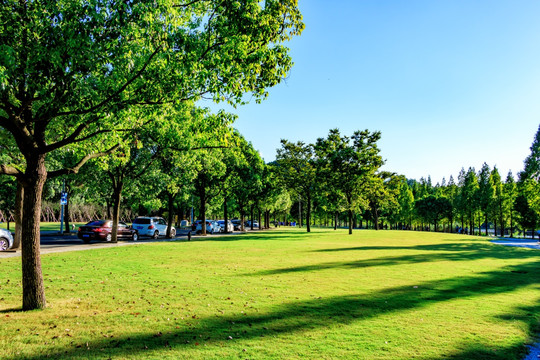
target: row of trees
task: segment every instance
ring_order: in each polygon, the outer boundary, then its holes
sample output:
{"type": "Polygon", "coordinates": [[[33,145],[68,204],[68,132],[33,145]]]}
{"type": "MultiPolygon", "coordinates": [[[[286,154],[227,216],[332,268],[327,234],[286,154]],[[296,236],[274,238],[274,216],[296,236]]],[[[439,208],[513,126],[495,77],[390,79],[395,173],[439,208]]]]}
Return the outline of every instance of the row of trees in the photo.
{"type": "Polygon", "coordinates": [[[503,181],[497,167],[491,168],[485,163],[477,173],[474,168],[462,169],[456,182],[452,176],[440,184],[432,185],[431,179],[409,180],[404,176],[380,170],[382,162],[376,143],[380,136],[379,132],[357,131],[350,137],[340,135],[338,129],[331,130],[327,138],[318,139],[314,144],[294,143],[284,140],[274,164],[281,180],[290,189],[295,189],[293,198],[301,198],[305,204],[306,224],[309,232],[312,220],[326,225],[330,214],[335,227],[343,219],[352,234],[353,228],[366,222],[375,228],[416,229],[430,229],[452,231],[474,233],[475,228],[484,229],[486,235],[492,224],[495,234],[503,235],[508,233],[513,236],[516,228],[534,230],[540,226],[540,127],[531,146],[531,153],[525,160],[524,170],[519,173],[516,181],[511,171],[503,181]]]}
{"type": "Polygon", "coordinates": [[[95,174],[106,174],[112,191],[113,218],[117,224],[122,193],[139,177],[160,161],[164,170],[155,180],[165,182],[170,197],[178,196],[185,166],[178,166],[184,153],[197,149],[201,151],[227,146],[227,132],[216,137],[207,129],[212,122],[226,122],[231,117],[224,114],[209,115],[192,105],[204,97],[237,105],[244,103],[244,94],[249,93],[257,102],[267,96],[267,88],[279,83],[292,67],[292,61],[284,42],[301,33],[303,24],[296,0],[228,0],[101,2],[23,1],[7,0],[0,5],[0,23],[5,24],[0,31],[0,173],[16,178],[15,219],[17,223],[16,235],[22,247],[23,310],[43,308],[46,304],[39,250],[39,227],[44,186],[47,180],[86,171],[85,184],[92,182],[95,174]],[[93,173],[82,165],[111,154],[108,161],[93,161],[93,173]]]}

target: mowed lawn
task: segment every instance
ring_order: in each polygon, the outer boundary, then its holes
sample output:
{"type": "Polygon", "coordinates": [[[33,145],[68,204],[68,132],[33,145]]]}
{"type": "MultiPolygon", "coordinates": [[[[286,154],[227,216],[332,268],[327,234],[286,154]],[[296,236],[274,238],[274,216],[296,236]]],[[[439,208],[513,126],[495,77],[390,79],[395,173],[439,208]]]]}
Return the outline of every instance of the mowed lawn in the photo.
{"type": "Polygon", "coordinates": [[[21,313],[21,287],[20,258],[0,258],[0,359],[80,358],[85,359],[443,359],[523,359],[525,344],[533,342],[540,319],[540,251],[492,245],[486,238],[434,233],[358,230],[350,237],[345,230],[314,230],[310,235],[300,230],[279,229],[237,236],[209,237],[201,240],[156,243],[46,255],[42,256],[48,309],[21,313]]]}

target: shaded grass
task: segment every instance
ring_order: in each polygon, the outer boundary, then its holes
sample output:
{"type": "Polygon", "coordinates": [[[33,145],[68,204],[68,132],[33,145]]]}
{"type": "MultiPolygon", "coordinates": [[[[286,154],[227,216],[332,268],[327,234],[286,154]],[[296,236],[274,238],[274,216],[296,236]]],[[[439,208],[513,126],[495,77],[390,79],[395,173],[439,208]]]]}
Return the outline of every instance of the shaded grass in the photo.
{"type": "Polygon", "coordinates": [[[311,234],[293,230],[274,230],[232,237],[208,238],[199,241],[150,244],[100,250],[47,255],[43,257],[49,307],[45,311],[20,312],[20,259],[3,259],[0,263],[0,319],[4,335],[0,341],[0,358],[40,359],[49,356],[53,358],[120,358],[177,359],[268,358],[441,359],[519,359],[538,327],[540,304],[540,283],[539,254],[536,250],[502,247],[474,237],[432,233],[359,231],[349,237],[345,231],[317,230],[311,234]]]}

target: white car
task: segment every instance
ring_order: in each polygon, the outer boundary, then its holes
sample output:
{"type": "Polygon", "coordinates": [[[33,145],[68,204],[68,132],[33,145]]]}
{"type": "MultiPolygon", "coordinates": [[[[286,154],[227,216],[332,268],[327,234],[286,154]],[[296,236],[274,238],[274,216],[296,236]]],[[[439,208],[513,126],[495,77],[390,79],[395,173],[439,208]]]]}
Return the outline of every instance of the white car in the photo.
{"type": "MultiPolygon", "coordinates": [[[[225,221],[223,220],[219,220],[217,221],[221,229],[221,232],[224,232],[225,230],[225,221]]],[[[232,232],[234,231],[234,227],[233,223],[229,220],[228,221],[227,230],[228,232],[232,232]]]]}
{"type": "Polygon", "coordinates": [[[0,251],[4,251],[10,249],[13,245],[14,240],[12,235],[10,231],[4,229],[0,229],[0,251]]]}
{"type": "MultiPolygon", "coordinates": [[[[139,236],[149,236],[155,239],[159,236],[166,236],[167,232],[167,222],[163,218],[159,217],[138,217],[133,220],[132,227],[138,232],[139,236]]],[[[176,229],[173,225],[171,228],[171,237],[175,237],[176,233],[176,229]]]]}
{"type": "MultiPolygon", "coordinates": [[[[206,220],[206,233],[214,234],[215,233],[221,232],[221,228],[217,222],[213,220],[206,220]]],[[[202,221],[198,220],[196,226],[196,230],[195,230],[197,234],[202,233],[202,221]]]]}

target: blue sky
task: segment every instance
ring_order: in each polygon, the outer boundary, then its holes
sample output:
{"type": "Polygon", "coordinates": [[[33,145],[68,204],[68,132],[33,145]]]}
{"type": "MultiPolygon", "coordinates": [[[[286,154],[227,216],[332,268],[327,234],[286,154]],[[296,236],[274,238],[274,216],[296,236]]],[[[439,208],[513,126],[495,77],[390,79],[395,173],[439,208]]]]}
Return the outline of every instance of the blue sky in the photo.
{"type": "Polygon", "coordinates": [[[516,174],[522,168],[540,121],[540,1],[454,0],[427,1],[355,0],[299,0],[306,27],[302,35],[288,43],[295,65],[286,81],[269,90],[269,98],[261,104],[254,103],[235,109],[225,108],[239,116],[235,125],[261,154],[266,161],[273,161],[281,140],[312,142],[327,135],[329,129],[338,127],[344,135],[363,129],[382,131],[380,150],[386,162],[384,168],[415,179],[430,176],[434,184],[471,166],[479,170],[484,161],[491,167],[496,165],[504,178],[510,169],[516,174]]]}

